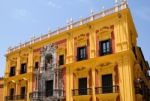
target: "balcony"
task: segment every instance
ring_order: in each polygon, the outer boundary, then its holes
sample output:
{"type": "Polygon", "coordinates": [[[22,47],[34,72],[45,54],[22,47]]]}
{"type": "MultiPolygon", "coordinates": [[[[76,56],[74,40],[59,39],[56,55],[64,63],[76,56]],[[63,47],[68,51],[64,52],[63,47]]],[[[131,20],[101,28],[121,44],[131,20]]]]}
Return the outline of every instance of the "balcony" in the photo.
{"type": "Polygon", "coordinates": [[[138,94],[143,95],[143,90],[141,88],[137,87],[135,87],[135,93],[138,94]]]}
{"type": "Polygon", "coordinates": [[[56,99],[56,98],[60,99],[64,99],[65,93],[65,91],[60,89],[57,89],[53,90],[49,90],[45,92],[39,92],[37,91],[30,93],[30,99],[35,100],[37,100],[43,98],[50,97],[56,99]]]}
{"type": "Polygon", "coordinates": [[[31,98],[29,99],[34,99],[35,100],[40,99],[46,95],[42,92],[35,91],[35,92],[30,93],[29,97],[31,98]]]}
{"type": "Polygon", "coordinates": [[[81,89],[73,89],[72,91],[72,95],[74,100],[79,101],[82,99],[84,101],[90,101],[90,99],[92,95],[92,88],[81,88],[83,89],[79,88],[81,89]]]}
{"type": "Polygon", "coordinates": [[[11,101],[15,100],[15,96],[6,96],[5,99],[7,101],[11,101]]]}
{"type": "Polygon", "coordinates": [[[7,101],[17,101],[18,99],[18,101],[22,100],[26,100],[27,98],[27,96],[25,95],[17,95],[13,96],[6,96],[5,99],[7,101]]]}
{"type": "Polygon", "coordinates": [[[15,98],[17,100],[26,100],[27,98],[27,96],[25,95],[16,95],[15,98]]]}
{"type": "Polygon", "coordinates": [[[107,87],[109,86],[101,87],[96,87],[95,89],[95,93],[97,97],[98,98],[102,100],[107,100],[105,99],[109,100],[113,100],[114,98],[114,101],[117,97],[119,93],[119,86],[115,85],[116,86],[111,86],[107,87]]]}
{"type": "Polygon", "coordinates": [[[92,93],[92,88],[84,88],[86,89],[82,88],[84,89],[76,89],[72,90],[73,97],[74,96],[87,95],[91,95],[92,93]]]}

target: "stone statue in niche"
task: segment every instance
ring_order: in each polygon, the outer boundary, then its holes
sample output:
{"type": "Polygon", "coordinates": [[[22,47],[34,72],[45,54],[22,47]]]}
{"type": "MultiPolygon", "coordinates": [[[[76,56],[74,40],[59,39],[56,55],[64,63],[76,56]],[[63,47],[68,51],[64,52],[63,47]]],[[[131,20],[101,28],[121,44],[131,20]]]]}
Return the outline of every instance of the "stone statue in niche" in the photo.
{"type": "Polygon", "coordinates": [[[41,66],[42,64],[41,68],[42,67],[45,69],[49,69],[54,67],[56,63],[56,48],[53,44],[49,44],[49,45],[43,47],[43,49],[41,51],[41,63],[42,61],[41,66]]]}

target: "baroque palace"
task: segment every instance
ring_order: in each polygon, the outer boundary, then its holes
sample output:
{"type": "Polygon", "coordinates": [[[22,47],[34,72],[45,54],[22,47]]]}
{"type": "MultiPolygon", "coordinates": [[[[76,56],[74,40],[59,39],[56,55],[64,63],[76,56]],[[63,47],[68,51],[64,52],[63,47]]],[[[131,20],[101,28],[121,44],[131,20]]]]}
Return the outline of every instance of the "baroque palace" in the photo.
{"type": "Polygon", "coordinates": [[[64,27],[58,29],[45,35],[35,38],[25,43],[19,45],[15,47],[9,48],[6,55],[6,66],[4,80],[4,90],[3,97],[4,101],[150,101],[150,84],[148,70],[150,69],[148,63],[145,59],[142,52],[140,47],[137,46],[137,39],[138,35],[134,24],[130,10],[126,2],[122,2],[119,4],[114,6],[113,8],[105,10],[99,13],[93,13],[88,17],[80,20],[76,22],[71,21],[64,27]]]}

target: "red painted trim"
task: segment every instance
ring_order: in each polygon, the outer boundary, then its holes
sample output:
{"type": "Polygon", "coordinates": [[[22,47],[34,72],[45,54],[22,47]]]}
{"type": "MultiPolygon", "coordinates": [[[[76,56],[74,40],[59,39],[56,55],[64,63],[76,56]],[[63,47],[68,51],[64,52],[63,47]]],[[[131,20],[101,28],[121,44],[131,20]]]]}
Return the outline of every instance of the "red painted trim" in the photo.
{"type": "Polygon", "coordinates": [[[74,41],[74,61],[77,61],[77,51],[76,40],[77,38],[75,36],[74,41]]]}
{"type": "Polygon", "coordinates": [[[66,68],[65,66],[62,70],[63,83],[64,87],[63,90],[64,88],[64,96],[66,96],[66,68]]]}
{"type": "Polygon", "coordinates": [[[115,85],[119,85],[119,76],[118,65],[116,64],[114,68],[115,76],[114,74],[115,78],[115,85]]]}
{"type": "Polygon", "coordinates": [[[96,68],[95,73],[95,87],[99,87],[99,81],[98,70],[96,68]]]}
{"type": "Polygon", "coordinates": [[[76,89],[76,75],[77,74],[73,73],[73,89],[76,89]]]}
{"type": "Polygon", "coordinates": [[[100,49],[99,44],[99,40],[98,33],[96,33],[96,56],[99,56],[99,51],[100,49]]]}
{"type": "Polygon", "coordinates": [[[111,36],[112,48],[112,53],[115,53],[115,42],[114,31],[111,32],[111,36]]]}
{"type": "Polygon", "coordinates": [[[89,88],[92,88],[92,69],[90,69],[89,72],[89,88]]]}
{"type": "Polygon", "coordinates": [[[58,45],[66,42],[68,40],[64,39],[62,40],[58,40],[60,41],[55,42],[55,45],[58,45]]]}

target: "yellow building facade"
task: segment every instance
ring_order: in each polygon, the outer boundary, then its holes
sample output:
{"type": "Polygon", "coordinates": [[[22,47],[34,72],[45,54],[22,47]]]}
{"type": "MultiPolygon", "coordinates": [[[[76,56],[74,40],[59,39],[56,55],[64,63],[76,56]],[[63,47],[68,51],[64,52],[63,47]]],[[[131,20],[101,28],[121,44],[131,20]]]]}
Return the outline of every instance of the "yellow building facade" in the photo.
{"type": "Polygon", "coordinates": [[[130,11],[126,2],[123,3],[112,8],[90,16],[84,19],[82,19],[76,22],[71,21],[68,25],[55,31],[34,39],[30,41],[13,48],[9,49],[6,55],[6,66],[4,82],[4,101],[44,101],[42,100],[51,101],[149,101],[150,91],[150,84],[148,72],[149,68],[148,62],[145,60],[140,47],[137,46],[137,38],[138,36],[130,11]],[[54,69],[45,67],[55,61],[54,69]],[[53,75],[48,77],[43,75],[50,72],[52,69],[53,75]],[[55,55],[43,55],[48,53],[53,50],[55,55]],[[42,86],[42,80],[48,80],[44,83],[42,86]],[[63,86],[58,86],[62,83],[63,86]],[[42,88],[44,92],[40,91],[42,88]],[[43,59],[45,59],[45,63],[43,59]]]}

